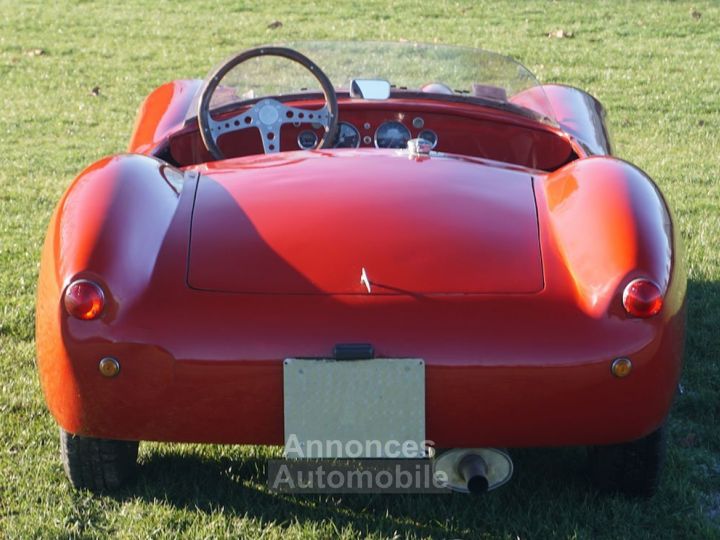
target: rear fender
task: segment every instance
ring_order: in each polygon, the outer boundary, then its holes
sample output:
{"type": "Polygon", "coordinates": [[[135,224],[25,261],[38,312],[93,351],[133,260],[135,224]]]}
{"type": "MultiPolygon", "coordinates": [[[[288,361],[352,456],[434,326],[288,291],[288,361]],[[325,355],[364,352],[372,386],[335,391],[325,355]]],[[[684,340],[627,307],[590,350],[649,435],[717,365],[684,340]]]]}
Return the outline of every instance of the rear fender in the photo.
{"type": "MultiPolygon", "coordinates": [[[[103,159],[95,163],[78,176],[60,201],[51,219],[42,254],[38,286],[36,321],[36,335],[38,366],[41,382],[50,410],[63,428],[74,433],[83,433],[83,414],[76,396],[81,394],[75,370],[83,368],[73,364],[71,350],[74,344],[112,340],[113,322],[118,316],[119,306],[126,310],[148,286],[172,223],[176,215],[184,177],[183,173],[153,158],[136,155],[122,155],[103,159]],[[77,278],[87,278],[99,283],[106,293],[105,308],[100,318],[92,321],[81,321],[70,318],[62,307],[62,294],[67,284],[77,278]]],[[[184,265],[176,265],[177,281],[184,281],[184,265]]]]}
{"type": "Polygon", "coordinates": [[[116,283],[124,282],[130,290],[137,289],[149,279],[164,237],[176,209],[185,177],[183,173],[156,159],[137,155],[121,155],[104,159],[94,164],[81,173],[69,188],[59,204],[51,220],[42,262],[43,275],[54,269],[50,278],[60,285],[81,273],[101,276],[103,280],[116,283]]]}
{"type": "MultiPolygon", "coordinates": [[[[621,310],[621,292],[628,282],[639,277],[649,278],[659,285],[663,293],[667,293],[673,273],[684,276],[682,258],[677,256],[679,239],[674,234],[670,213],[657,187],[644,173],[629,163],[606,157],[594,157],[571,163],[549,175],[534,179],[541,225],[546,229],[546,240],[554,245],[544,247],[543,251],[556,252],[574,288],[578,305],[591,316],[600,317],[609,310],[621,310]]],[[[685,286],[683,276],[682,293],[683,298],[685,286]]]]}

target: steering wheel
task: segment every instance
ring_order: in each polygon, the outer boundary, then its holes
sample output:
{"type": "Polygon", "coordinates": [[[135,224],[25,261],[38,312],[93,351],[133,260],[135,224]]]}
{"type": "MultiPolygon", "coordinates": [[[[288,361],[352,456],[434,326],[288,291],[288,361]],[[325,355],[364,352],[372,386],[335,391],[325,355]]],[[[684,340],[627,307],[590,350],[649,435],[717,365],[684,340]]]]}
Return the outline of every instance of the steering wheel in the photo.
{"type": "Polygon", "coordinates": [[[328,148],[333,144],[338,124],[338,102],[333,86],[328,78],[317,65],[305,56],[292,49],[283,47],[259,47],[242,52],[229,59],[211,74],[202,86],[198,109],[198,121],[203,142],[214,159],[220,160],[225,158],[217,143],[219,137],[227,133],[252,127],[259,129],[265,154],[280,152],[280,129],[283,124],[292,123],[310,123],[321,124],[325,129],[325,133],[317,147],[328,148]],[[287,106],[278,100],[270,98],[261,99],[245,112],[220,120],[213,119],[210,114],[211,99],[223,77],[233,68],[250,59],[263,56],[278,56],[292,60],[309,70],[321,86],[325,101],[324,107],[317,110],[311,110],[287,106]]]}

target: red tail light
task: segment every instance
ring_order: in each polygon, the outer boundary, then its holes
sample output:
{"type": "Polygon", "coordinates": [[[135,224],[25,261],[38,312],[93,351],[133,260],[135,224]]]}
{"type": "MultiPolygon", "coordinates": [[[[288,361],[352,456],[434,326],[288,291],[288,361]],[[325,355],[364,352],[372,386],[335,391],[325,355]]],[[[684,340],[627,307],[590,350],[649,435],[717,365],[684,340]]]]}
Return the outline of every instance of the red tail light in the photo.
{"type": "Polygon", "coordinates": [[[83,320],[91,320],[99,317],[102,312],[105,301],[103,291],[100,286],[93,282],[88,280],[81,279],[73,282],[66,288],[64,296],[64,306],[68,313],[74,317],[83,320]]]}
{"type": "Polygon", "coordinates": [[[645,279],[635,279],[628,284],[625,289],[623,295],[623,304],[626,311],[631,315],[641,318],[647,318],[657,314],[661,310],[663,302],[663,298],[659,287],[652,281],[645,279]]]}

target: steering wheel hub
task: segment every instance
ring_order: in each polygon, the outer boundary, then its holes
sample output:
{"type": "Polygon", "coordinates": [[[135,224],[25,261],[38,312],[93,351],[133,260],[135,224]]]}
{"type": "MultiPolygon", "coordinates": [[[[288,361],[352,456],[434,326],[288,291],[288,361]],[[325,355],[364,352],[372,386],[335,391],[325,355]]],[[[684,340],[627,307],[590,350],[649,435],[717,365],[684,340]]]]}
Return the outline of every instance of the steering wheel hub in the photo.
{"type": "Polygon", "coordinates": [[[278,120],[279,116],[277,109],[273,106],[269,104],[264,104],[259,110],[258,116],[260,120],[263,124],[270,125],[274,124],[278,120]]]}

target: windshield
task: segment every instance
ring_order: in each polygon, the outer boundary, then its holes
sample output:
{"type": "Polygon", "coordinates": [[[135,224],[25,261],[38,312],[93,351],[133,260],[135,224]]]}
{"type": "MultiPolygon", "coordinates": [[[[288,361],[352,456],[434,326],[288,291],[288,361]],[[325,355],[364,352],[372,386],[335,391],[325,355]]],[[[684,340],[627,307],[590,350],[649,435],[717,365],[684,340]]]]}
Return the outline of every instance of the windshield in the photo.
{"type": "MultiPolygon", "coordinates": [[[[523,113],[545,123],[556,125],[554,113],[538,81],[530,71],[511,58],[484,50],[441,45],[418,44],[409,42],[391,43],[361,42],[295,42],[282,45],[299,51],[318,65],[332,82],[339,94],[347,93],[354,79],[380,79],[390,82],[393,98],[403,93],[414,92],[441,99],[456,99],[480,100],[484,104],[523,113]]],[[[210,104],[212,110],[229,104],[271,96],[279,97],[307,92],[318,92],[319,86],[311,73],[298,64],[285,58],[266,56],[251,59],[237,66],[224,77],[210,104]]],[[[188,112],[188,117],[196,116],[198,95],[195,103],[188,112]]]]}

